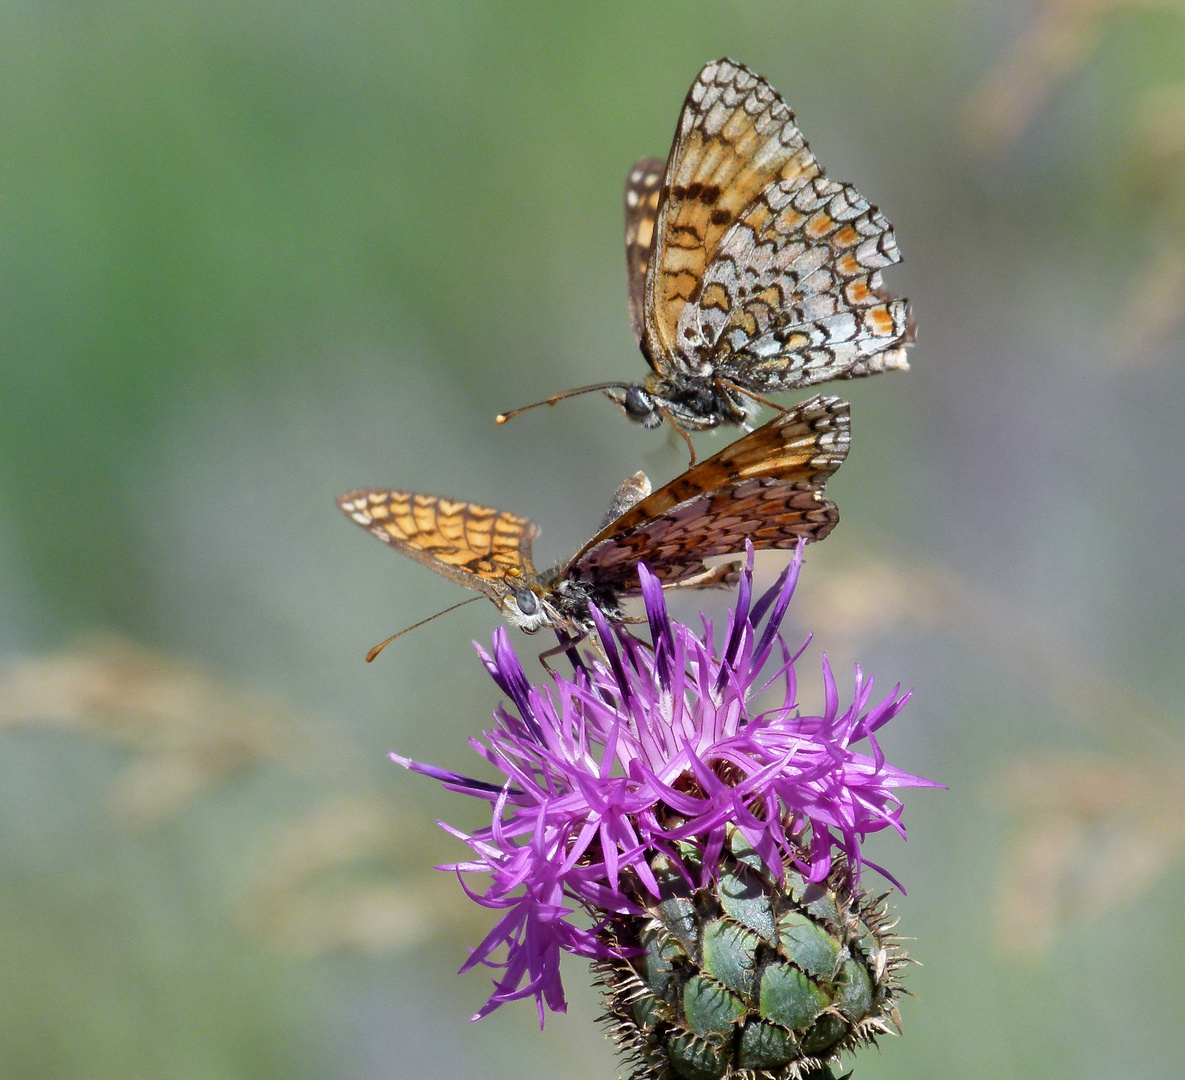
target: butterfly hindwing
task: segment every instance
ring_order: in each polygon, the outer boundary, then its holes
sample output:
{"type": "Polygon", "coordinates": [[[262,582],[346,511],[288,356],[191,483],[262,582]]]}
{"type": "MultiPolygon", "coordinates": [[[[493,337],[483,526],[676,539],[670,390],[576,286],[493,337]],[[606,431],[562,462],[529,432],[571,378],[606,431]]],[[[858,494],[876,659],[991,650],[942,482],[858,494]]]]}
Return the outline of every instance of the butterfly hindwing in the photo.
{"type": "Polygon", "coordinates": [[[678,332],[680,343],[694,355],[710,357],[714,374],[761,393],[907,367],[903,346],[913,338],[907,302],[884,294],[880,269],[901,260],[891,224],[853,188],[820,175],[808,181],[778,181],[765,188],[728,232],[707,269],[699,299],[683,307],[678,332]]]}
{"type": "Polygon", "coordinates": [[[521,517],[477,504],[399,490],[365,489],[347,493],[336,500],[342,512],[381,540],[449,579],[497,599],[507,581],[535,575],[530,545],[539,530],[534,523],[521,517]]]}
{"type": "Polygon", "coordinates": [[[692,86],[682,110],[665,173],[645,298],[645,334],[649,353],[660,370],[675,365],[680,352],[677,331],[685,304],[699,297],[704,275],[721,239],[755,198],[773,181],[801,183],[822,172],[794,122],[794,115],[765,80],[740,64],[724,59],[706,65],[692,86]]]}
{"type": "Polygon", "coordinates": [[[841,398],[818,396],[781,415],[680,476],[629,509],[589,541],[559,575],[571,576],[623,594],[638,591],[637,562],[643,560],[665,585],[704,573],[703,558],[744,551],[746,538],[758,549],[793,547],[802,536],[811,541],[824,538],[838,521],[838,508],[822,494],[825,482],[846,457],[850,441],[848,405],[841,398]]]}

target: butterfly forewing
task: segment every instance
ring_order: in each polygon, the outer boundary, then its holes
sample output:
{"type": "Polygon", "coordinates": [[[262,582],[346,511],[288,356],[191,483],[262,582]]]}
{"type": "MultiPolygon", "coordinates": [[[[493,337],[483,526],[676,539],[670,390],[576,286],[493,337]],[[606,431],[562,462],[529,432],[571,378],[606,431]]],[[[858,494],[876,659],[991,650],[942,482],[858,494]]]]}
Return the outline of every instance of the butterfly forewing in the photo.
{"type": "Polygon", "coordinates": [[[449,579],[496,598],[509,581],[535,575],[530,546],[539,529],[533,522],[515,515],[473,503],[398,490],[367,489],[350,492],[336,500],[342,512],[384,542],[449,579]]]}
{"type": "Polygon", "coordinates": [[[587,543],[561,573],[627,594],[638,589],[637,562],[643,559],[660,580],[670,585],[703,572],[703,558],[743,551],[747,538],[757,549],[794,547],[800,537],[812,541],[824,538],[838,521],[838,509],[822,493],[826,480],[844,460],[850,443],[848,404],[839,398],[818,396],[780,416],[680,476],[628,510],[587,543]]]}
{"type": "Polygon", "coordinates": [[[660,370],[678,363],[677,329],[684,306],[698,297],[705,271],[722,237],[767,185],[780,179],[800,183],[821,172],[795,123],[792,112],[765,81],[743,66],[725,59],[704,66],[685,100],[666,170],[646,291],[645,328],[649,353],[660,370]]]}
{"type": "Polygon", "coordinates": [[[645,295],[646,281],[665,163],[658,158],[644,158],[635,164],[628,174],[624,193],[627,290],[632,328],[640,344],[644,341],[645,323],[645,295]]]}

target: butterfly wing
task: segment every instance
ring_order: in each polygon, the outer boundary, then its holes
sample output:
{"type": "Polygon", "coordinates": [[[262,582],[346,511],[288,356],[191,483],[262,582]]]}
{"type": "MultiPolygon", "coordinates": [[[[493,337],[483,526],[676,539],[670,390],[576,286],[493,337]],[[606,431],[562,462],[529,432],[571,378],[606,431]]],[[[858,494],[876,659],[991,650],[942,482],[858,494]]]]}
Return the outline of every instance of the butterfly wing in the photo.
{"type": "Polygon", "coordinates": [[[718,377],[759,393],[908,367],[903,347],[914,339],[907,301],[886,294],[879,271],[901,259],[891,224],[851,186],[826,178],[796,125],[793,113],[764,79],[733,61],[721,60],[704,67],[684,104],[661,195],[644,312],[653,367],[718,377]]]}
{"type": "Polygon", "coordinates": [[[640,345],[644,342],[646,280],[663,177],[667,165],[657,158],[644,158],[635,164],[628,174],[624,192],[627,287],[631,321],[635,336],[640,345]]]}
{"type": "Polygon", "coordinates": [[[845,459],[850,443],[849,406],[842,398],[818,396],[779,416],[683,474],[625,512],[588,542],[558,575],[581,579],[611,594],[627,594],[638,591],[637,562],[643,560],[664,584],[673,584],[705,573],[704,558],[744,551],[746,538],[758,549],[794,547],[801,537],[812,541],[824,538],[838,521],[838,508],[822,494],[825,482],[845,459]]]}
{"type": "Polygon", "coordinates": [[[531,543],[539,528],[529,520],[477,504],[398,490],[362,489],[338,497],[337,504],[345,515],[392,547],[456,583],[481,592],[496,600],[505,592],[505,580],[536,574],[531,555],[531,543]]]}
{"type": "Polygon", "coordinates": [[[904,348],[914,337],[908,302],[885,293],[880,270],[902,259],[889,221],[851,186],[818,175],[810,180],[776,181],[759,194],[725,236],[705,274],[700,298],[684,307],[678,329],[679,340],[692,354],[710,357],[715,375],[761,393],[907,367],[904,348]]]}
{"type": "Polygon", "coordinates": [[[683,105],[665,172],[646,287],[644,314],[645,341],[649,355],[660,369],[680,363],[695,370],[678,346],[677,331],[686,304],[699,298],[705,271],[723,237],[762,190],[775,181],[804,182],[822,173],[788,109],[768,83],[742,65],[723,58],[702,68],[683,105]]]}

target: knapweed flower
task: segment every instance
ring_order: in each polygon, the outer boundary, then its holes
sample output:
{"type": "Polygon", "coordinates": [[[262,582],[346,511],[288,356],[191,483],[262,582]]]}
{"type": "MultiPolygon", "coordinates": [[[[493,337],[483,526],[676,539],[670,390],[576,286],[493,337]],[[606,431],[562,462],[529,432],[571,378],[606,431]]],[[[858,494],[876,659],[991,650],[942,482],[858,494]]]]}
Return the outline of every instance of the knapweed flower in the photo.
{"type": "Polygon", "coordinates": [[[896,789],[932,783],[887,764],[875,735],[908,701],[898,688],[872,705],[873,681],[856,668],[853,702],[842,709],[833,671],[823,656],[824,714],[802,716],[797,705],[796,663],[806,646],[792,653],[779,632],[802,565],[802,545],[773,589],[752,602],[752,550],[720,643],[708,619],[698,631],[669,618],[659,581],[640,566],[650,643],[594,615],[604,659],[589,660],[569,649],[575,672],[544,687],[530,685],[502,627],[494,633],[491,653],[477,651],[509,702],[495,710],[496,725],[472,746],[503,777],[498,783],[474,779],[391,755],[398,762],[492,806],[491,825],[469,834],[444,826],[472,848],[473,858],[446,868],[486,880],[470,897],[503,914],[461,970],[484,964],[499,971],[494,992],[475,1020],[511,999],[535,997],[540,1016],[566,1008],[558,961],[564,951],[592,959],[608,995],[607,1015],[642,1076],[708,1080],[753,1072],[797,1078],[860,1041],[869,1041],[895,1021],[896,971],[904,961],[886,925],[884,904],[859,890],[862,839],[887,827],[904,835],[896,789]]]}

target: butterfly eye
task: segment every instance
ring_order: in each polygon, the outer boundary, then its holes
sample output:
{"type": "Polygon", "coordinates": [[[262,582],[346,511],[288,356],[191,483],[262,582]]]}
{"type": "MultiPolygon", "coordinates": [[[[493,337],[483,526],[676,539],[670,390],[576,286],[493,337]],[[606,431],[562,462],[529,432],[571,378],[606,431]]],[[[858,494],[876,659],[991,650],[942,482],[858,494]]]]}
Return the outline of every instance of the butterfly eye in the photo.
{"type": "Polygon", "coordinates": [[[624,398],[624,407],[628,415],[636,419],[642,419],[651,415],[654,410],[652,399],[638,386],[634,385],[627,388],[624,398]]]}
{"type": "Polygon", "coordinates": [[[515,591],[515,601],[518,608],[521,613],[526,616],[531,616],[536,614],[539,609],[538,600],[535,594],[530,589],[524,588],[520,588],[515,591]]]}

